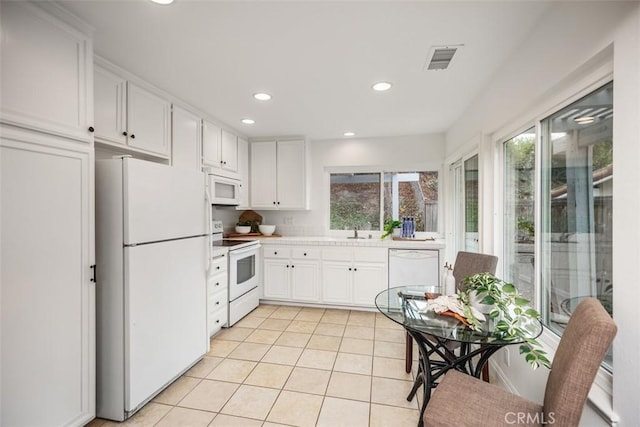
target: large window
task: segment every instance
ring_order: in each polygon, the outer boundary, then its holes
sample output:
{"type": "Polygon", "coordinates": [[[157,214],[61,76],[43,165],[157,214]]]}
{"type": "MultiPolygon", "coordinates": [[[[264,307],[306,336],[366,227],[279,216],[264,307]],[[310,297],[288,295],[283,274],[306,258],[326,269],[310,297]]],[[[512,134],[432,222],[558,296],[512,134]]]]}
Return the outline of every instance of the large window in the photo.
{"type": "Polygon", "coordinates": [[[416,231],[436,232],[438,228],[438,173],[434,171],[427,172],[385,172],[363,173],[330,173],[330,230],[351,230],[355,228],[362,230],[381,230],[386,220],[413,217],[416,223],[416,231]]]}
{"type": "MultiPolygon", "coordinates": [[[[613,283],[612,271],[613,145],[612,131],[613,113],[613,83],[610,83],[540,121],[540,159],[535,158],[536,135],[533,128],[503,143],[504,163],[504,276],[532,299],[537,300],[534,283],[539,279],[540,303],[545,324],[558,335],[562,334],[572,312],[580,301],[589,296],[598,298],[609,313],[613,313],[612,301],[613,283]],[[534,276],[534,261],[540,263],[540,278],[534,276]],[[540,181],[536,182],[535,175],[536,167],[540,172],[540,181]],[[533,222],[539,212],[539,225],[533,222]],[[539,197],[535,197],[535,188],[539,188],[539,197]]],[[[612,358],[610,353],[604,361],[605,368],[612,369],[612,358]]]]}

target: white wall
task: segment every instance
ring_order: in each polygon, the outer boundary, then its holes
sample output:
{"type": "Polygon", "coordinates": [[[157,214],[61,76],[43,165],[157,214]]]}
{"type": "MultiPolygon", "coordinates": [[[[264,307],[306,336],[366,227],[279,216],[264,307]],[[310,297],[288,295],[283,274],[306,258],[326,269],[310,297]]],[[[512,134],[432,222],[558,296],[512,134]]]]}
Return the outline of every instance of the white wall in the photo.
{"type": "MultiPolygon", "coordinates": [[[[613,68],[614,86],[614,162],[615,166],[614,197],[614,318],[620,330],[614,344],[613,414],[607,406],[611,404],[606,395],[597,401],[602,409],[615,420],[619,416],[620,425],[636,425],[640,415],[640,407],[637,403],[640,375],[637,359],[639,352],[637,305],[640,300],[638,281],[640,274],[640,232],[637,215],[640,204],[640,127],[638,123],[640,116],[640,12],[638,3],[590,2],[563,2],[554,4],[549,13],[543,18],[529,39],[525,41],[446,135],[447,155],[465,150],[465,141],[481,139],[480,155],[492,166],[483,170],[499,172],[494,151],[496,141],[546,113],[556,105],[566,102],[573,90],[586,89],[593,76],[606,74],[606,67],[613,68]]],[[[514,346],[509,352],[509,364],[504,352],[493,358],[493,377],[509,388],[533,400],[542,401],[547,372],[543,369],[533,371],[524,363],[514,346]]],[[[597,412],[589,405],[585,410],[581,425],[609,425],[597,412]]],[[[484,195],[500,192],[493,176],[482,180],[484,195]]],[[[499,219],[492,215],[485,215],[482,221],[483,230],[493,230],[499,219]]],[[[492,251],[500,243],[495,236],[485,236],[484,250],[492,251]]],[[[482,205],[485,212],[498,211],[501,200],[497,198],[482,205]]]]}
{"type": "Polygon", "coordinates": [[[311,141],[309,145],[310,153],[309,175],[310,211],[259,211],[266,223],[276,224],[280,233],[291,235],[303,234],[308,235],[325,235],[328,222],[328,201],[326,168],[346,166],[351,166],[367,168],[372,167],[388,170],[440,170],[444,157],[444,135],[440,134],[368,138],[345,138],[334,140],[325,140],[311,141]]]}

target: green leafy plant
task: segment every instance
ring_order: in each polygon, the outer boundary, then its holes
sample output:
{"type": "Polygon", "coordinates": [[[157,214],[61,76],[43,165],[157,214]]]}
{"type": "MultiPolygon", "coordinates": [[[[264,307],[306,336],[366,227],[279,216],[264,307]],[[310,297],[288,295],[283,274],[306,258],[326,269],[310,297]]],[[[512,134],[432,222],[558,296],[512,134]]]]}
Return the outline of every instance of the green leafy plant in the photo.
{"type": "MultiPolygon", "coordinates": [[[[502,335],[502,339],[509,341],[522,341],[519,353],[524,355],[526,361],[535,369],[541,365],[550,369],[550,362],[540,344],[535,338],[531,338],[525,329],[526,325],[531,324],[531,320],[540,320],[540,314],[529,305],[530,301],[522,297],[514,285],[506,282],[489,273],[480,273],[465,278],[463,282],[467,287],[466,291],[461,291],[458,295],[463,304],[467,318],[474,319],[470,309],[472,297],[474,292],[479,303],[492,306],[488,317],[496,320],[495,327],[496,331],[502,335]]],[[[480,328],[480,322],[476,320],[470,322],[473,328],[480,328]]]]}
{"type": "Polygon", "coordinates": [[[392,234],[394,229],[402,227],[402,222],[398,220],[387,220],[384,225],[384,232],[381,236],[381,240],[392,234]]]}

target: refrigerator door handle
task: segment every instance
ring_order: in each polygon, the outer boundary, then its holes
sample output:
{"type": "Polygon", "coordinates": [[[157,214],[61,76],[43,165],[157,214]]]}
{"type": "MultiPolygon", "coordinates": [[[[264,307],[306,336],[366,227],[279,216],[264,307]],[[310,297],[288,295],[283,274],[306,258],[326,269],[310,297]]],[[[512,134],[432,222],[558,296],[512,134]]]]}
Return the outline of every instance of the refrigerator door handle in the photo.
{"type": "Polygon", "coordinates": [[[211,199],[207,183],[207,176],[205,173],[205,191],[206,217],[207,225],[206,229],[208,230],[207,235],[208,236],[207,243],[207,249],[206,254],[207,258],[206,262],[207,268],[207,273],[210,270],[212,262],[212,247],[213,243],[212,232],[213,232],[212,227],[211,199]]]}

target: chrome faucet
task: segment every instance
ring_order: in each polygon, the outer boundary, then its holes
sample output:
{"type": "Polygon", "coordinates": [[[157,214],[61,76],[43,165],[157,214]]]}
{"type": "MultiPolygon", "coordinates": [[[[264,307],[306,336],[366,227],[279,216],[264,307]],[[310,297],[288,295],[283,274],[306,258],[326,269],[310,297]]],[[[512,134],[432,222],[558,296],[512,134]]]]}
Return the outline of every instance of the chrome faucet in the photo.
{"type": "Polygon", "coordinates": [[[353,238],[356,238],[357,240],[358,236],[358,227],[356,226],[354,226],[354,234],[353,238]]]}

